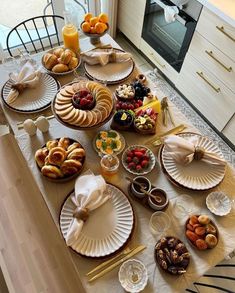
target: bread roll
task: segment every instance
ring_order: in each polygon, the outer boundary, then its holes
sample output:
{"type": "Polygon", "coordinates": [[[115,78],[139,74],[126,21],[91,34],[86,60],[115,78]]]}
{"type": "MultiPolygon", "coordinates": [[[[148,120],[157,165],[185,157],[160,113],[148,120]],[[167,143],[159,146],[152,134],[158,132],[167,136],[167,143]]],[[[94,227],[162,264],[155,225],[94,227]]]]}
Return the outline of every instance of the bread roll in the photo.
{"type": "Polygon", "coordinates": [[[62,48],[58,48],[53,51],[54,56],[55,54],[57,58],[61,58],[60,57],[64,51],[64,49],[62,48]]]}
{"type": "Polygon", "coordinates": [[[61,166],[60,169],[65,176],[69,176],[74,174],[78,172],[80,169],[81,171],[82,166],[81,162],[78,162],[80,161],[69,159],[71,160],[65,160],[61,166]]]}
{"type": "Polygon", "coordinates": [[[66,151],[61,147],[55,147],[51,149],[50,149],[48,157],[48,162],[52,165],[60,166],[64,161],[66,157],[66,151]]]}
{"type": "Polygon", "coordinates": [[[58,146],[64,148],[66,151],[67,149],[70,144],[70,139],[68,138],[63,137],[61,138],[60,139],[58,143],[58,146]]]}
{"type": "Polygon", "coordinates": [[[42,168],[43,167],[45,163],[45,159],[47,156],[49,152],[50,151],[46,148],[41,148],[43,149],[38,149],[35,154],[35,161],[36,161],[38,166],[40,167],[38,168],[42,168]]]}
{"type": "Polygon", "coordinates": [[[63,64],[56,64],[52,69],[53,72],[56,73],[61,73],[65,72],[69,70],[69,67],[67,65],[63,64]]]}
{"type": "Polygon", "coordinates": [[[43,57],[44,66],[49,70],[50,70],[58,63],[57,58],[54,54],[48,53],[46,53],[43,57]]]}
{"type": "Polygon", "coordinates": [[[78,58],[74,57],[73,56],[68,64],[69,69],[71,70],[75,68],[76,68],[76,67],[78,64],[78,58]]]}
{"type": "Polygon", "coordinates": [[[72,57],[71,51],[67,50],[65,51],[61,54],[60,59],[61,63],[67,65],[70,61],[72,57]]]}
{"type": "Polygon", "coordinates": [[[69,146],[67,150],[67,154],[71,153],[74,149],[79,148],[81,148],[81,144],[76,142],[75,142],[69,146]]]}
{"type": "Polygon", "coordinates": [[[71,152],[68,154],[67,159],[71,159],[80,161],[80,163],[83,159],[85,155],[85,150],[82,148],[77,148],[75,149],[71,152]]]}
{"type": "Polygon", "coordinates": [[[50,165],[47,165],[42,167],[41,171],[43,175],[48,177],[51,178],[55,179],[63,177],[63,175],[61,171],[58,167],[50,165]]]}
{"type": "Polygon", "coordinates": [[[58,146],[58,141],[56,140],[51,140],[47,142],[46,145],[46,146],[48,149],[49,150],[53,148],[58,146]]]}
{"type": "Polygon", "coordinates": [[[73,56],[71,57],[76,57],[76,53],[70,49],[66,48],[65,51],[65,52],[69,51],[67,52],[71,52],[69,53],[73,56]]]}

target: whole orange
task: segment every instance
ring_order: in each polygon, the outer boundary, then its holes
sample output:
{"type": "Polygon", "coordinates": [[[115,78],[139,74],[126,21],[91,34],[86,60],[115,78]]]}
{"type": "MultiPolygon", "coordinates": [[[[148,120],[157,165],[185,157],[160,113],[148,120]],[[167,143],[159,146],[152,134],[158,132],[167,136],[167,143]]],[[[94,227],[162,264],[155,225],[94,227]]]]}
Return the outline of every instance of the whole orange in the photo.
{"type": "Polygon", "coordinates": [[[84,16],[84,20],[85,22],[89,22],[90,20],[93,16],[91,13],[86,13],[84,16]]]}
{"type": "Polygon", "coordinates": [[[92,34],[96,34],[96,28],[95,27],[91,27],[90,33],[92,34]]]}
{"type": "Polygon", "coordinates": [[[99,17],[92,17],[90,20],[90,24],[91,26],[95,26],[99,19],[97,18],[99,17]]]}
{"type": "Polygon", "coordinates": [[[98,18],[99,18],[99,22],[108,23],[108,15],[104,13],[101,13],[98,18]]]}
{"type": "Polygon", "coordinates": [[[84,22],[82,25],[82,29],[85,33],[89,33],[91,29],[90,23],[88,22],[84,22]]]}
{"type": "Polygon", "coordinates": [[[107,25],[101,22],[97,22],[95,26],[96,31],[98,34],[102,34],[105,30],[107,26],[105,26],[107,25]]]}

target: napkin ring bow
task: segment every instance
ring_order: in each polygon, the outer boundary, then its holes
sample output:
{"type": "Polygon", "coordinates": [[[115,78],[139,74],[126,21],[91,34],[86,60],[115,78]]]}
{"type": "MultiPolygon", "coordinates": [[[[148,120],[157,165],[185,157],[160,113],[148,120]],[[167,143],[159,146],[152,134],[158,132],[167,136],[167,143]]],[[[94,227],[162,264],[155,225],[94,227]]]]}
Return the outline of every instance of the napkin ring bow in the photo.
{"type": "Polygon", "coordinates": [[[89,209],[85,208],[78,207],[74,210],[73,215],[73,217],[83,221],[84,222],[88,219],[89,215],[89,209]]]}
{"type": "Polygon", "coordinates": [[[20,83],[14,83],[16,84],[12,84],[11,88],[19,92],[20,93],[22,93],[26,87],[24,84],[20,83]]]}
{"type": "Polygon", "coordinates": [[[202,159],[204,155],[205,151],[204,148],[197,146],[195,148],[194,155],[194,159],[198,161],[202,159]]]}

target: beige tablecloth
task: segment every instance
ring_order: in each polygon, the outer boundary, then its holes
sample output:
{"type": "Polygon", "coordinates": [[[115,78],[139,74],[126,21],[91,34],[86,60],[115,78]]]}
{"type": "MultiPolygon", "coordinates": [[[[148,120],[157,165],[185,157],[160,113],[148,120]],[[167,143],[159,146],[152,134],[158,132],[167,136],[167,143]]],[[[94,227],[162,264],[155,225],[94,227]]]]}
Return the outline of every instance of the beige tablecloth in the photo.
{"type": "MultiPolygon", "coordinates": [[[[154,246],[157,240],[150,232],[148,225],[151,214],[151,212],[137,202],[131,199],[134,209],[136,217],[136,230],[131,241],[131,246],[142,243],[146,245],[147,249],[136,257],[144,262],[148,270],[149,282],[144,292],[149,293],[171,293],[181,292],[208,270],[219,262],[235,248],[235,214],[234,209],[227,217],[214,217],[211,213],[210,216],[216,223],[220,232],[220,241],[215,249],[208,251],[197,251],[187,244],[187,246],[191,254],[191,261],[186,274],[179,277],[171,276],[164,273],[157,267],[153,256],[154,246]]],[[[84,171],[90,169],[96,174],[100,174],[99,159],[97,153],[93,150],[92,141],[97,130],[87,131],[77,131],[64,127],[54,119],[50,121],[50,131],[44,135],[38,132],[36,136],[30,137],[22,131],[18,132],[16,136],[20,147],[35,177],[39,187],[48,206],[55,222],[59,228],[59,217],[61,206],[68,193],[73,189],[74,181],[61,184],[55,184],[42,177],[38,171],[34,159],[34,152],[43,145],[48,139],[66,136],[79,140],[85,148],[87,153],[87,158],[84,171]]],[[[171,184],[161,170],[158,161],[155,168],[148,176],[152,183],[158,187],[163,189],[167,192],[170,202],[167,212],[173,221],[167,234],[179,237],[186,242],[184,234],[184,223],[186,219],[182,218],[180,221],[175,217],[174,208],[174,201],[182,194],[187,194],[193,198],[195,207],[194,211],[199,214],[204,213],[209,214],[205,204],[205,198],[210,191],[202,192],[195,192],[186,190],[175,186],[171,184]]],[[[71,250],[73,261],[80,273],[84,286],[88,292],[113,292],[118,293],[124,291],[118,281],[117,273],[118,268],[93,283],[89,284],[84,274],[101,262],[100,261],[81,257],[71,250]]],[[[227,166],[226,175],[223,181],[215,190],[222,190],[235,198],[235,173],[231,166],[227,166]]],[[[129,175],[121,165],[119,173],[108,180],[119,187],[127,194],[127,183],[124,177],[129,175]]],[[[137,144],[145,144],[149,137],[137,135],[135,133],[123,132],[127,145],[137,144]]],[[[188,126],[187,131],[191,131],[198,132],[190,124],[178,109],[174,105],[170,104],[173,112],[176,124],[183,123],[188,126]]],[[[157,131],[159,133],[165,130],[161,123],[161,115],[158,120],[157,131]]],[[[109,123],[108,123],[100,129],[109,129],[109,123]]],[[[13,120],[14,113],[8,113],[13,120]]],[[[153,149],[154,152],[157,156],[157,150],[153,149]]],[[[158,93],[160,97],[164,93],[158,93]]]]}

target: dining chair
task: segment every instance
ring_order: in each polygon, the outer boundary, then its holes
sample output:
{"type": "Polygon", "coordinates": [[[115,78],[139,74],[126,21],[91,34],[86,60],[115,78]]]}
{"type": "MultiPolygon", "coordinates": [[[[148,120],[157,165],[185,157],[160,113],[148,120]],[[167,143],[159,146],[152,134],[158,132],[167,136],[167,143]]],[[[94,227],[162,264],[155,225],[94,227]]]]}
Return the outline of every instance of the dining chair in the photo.
{"type": "Polygon", "coordinates": [[[60,37],[61,29],[64,23],[64,17],[57,15],[43,15],[41,16],[37,16],[23,21],[18,24],[8,33],[6,41],[8,51],[11,57],[18,46],[23,46],[25,51],[29,53],[34,52],[45,51],[48,47],[52,48],[56,46],[61,44],[60,37]]]}

